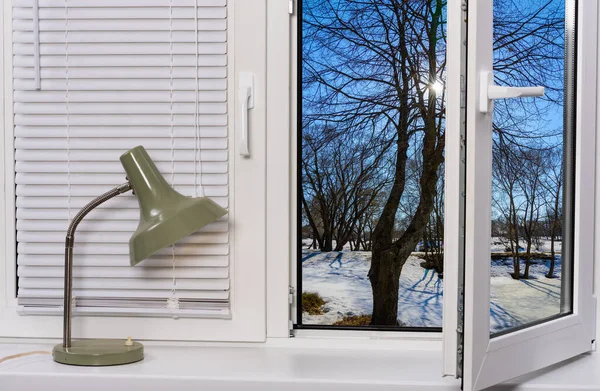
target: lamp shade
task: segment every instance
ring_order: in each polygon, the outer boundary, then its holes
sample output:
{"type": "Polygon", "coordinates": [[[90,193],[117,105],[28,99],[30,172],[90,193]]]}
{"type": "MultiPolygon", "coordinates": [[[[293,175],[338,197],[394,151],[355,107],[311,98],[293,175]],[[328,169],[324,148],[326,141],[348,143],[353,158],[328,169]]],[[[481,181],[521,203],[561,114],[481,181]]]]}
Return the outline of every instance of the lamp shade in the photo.
{"type": "Polygon", "coordinates": [[[176,191],[167,183],[146,151],[142,146],[138,146],[121,155],[120,159],[133,190],[138,199],[140,211],[140,221],[137,229],[129,241],[130,261],[132,266],[151,256],[158,251],[171,245],[225,215],[227,211],[210,199],[205,197],[195,198],[185,196],[176,191]]]}

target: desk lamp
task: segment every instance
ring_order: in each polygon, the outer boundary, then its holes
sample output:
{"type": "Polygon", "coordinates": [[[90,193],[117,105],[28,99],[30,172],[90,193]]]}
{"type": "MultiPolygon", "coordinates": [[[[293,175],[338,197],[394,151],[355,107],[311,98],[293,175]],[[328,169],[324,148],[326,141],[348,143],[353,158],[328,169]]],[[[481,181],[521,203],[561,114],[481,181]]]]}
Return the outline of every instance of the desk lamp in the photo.
{"type": "Polygon", "coordinates": [[[131,190],[138,200],[140,211],[140,221],[137,229],[129,241],[130,263],[132,267],[160,250],[169,246],[225,215],[227,211],[207,197],[193,198],[182,195],[169,186],[143,147],[138,145],[121,156],[120,160],[127,175],[127,182],[97,197],[79,211],[69,225],[66,236],[65,251],[64,309],[63,320],[63,343],[55,346],[53,350],[54,361],[65,364],[89,366],[102,366],[132,363],[143,359],[143,344],[134,341],[96,339],[71,341],[72,293],[72,274],[74,237],[77,226],[90,211],[112,198],[131,190]]]}

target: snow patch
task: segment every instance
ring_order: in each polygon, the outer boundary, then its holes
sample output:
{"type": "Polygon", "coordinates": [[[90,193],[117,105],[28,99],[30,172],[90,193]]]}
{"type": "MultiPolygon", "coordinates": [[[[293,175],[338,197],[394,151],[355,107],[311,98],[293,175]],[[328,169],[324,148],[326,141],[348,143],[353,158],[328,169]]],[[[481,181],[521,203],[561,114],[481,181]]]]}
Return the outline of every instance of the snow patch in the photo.
{"type": "MultiPolygon", "coordinates": [[[[323,308],[324,315],[313,315],[303,314],[303,324],[331,325],[346,316],[372,314],[372,295],[368,272],[370,265],[371,253],[346,251],[323,253],[317,250],[303,249],[302,264],[303,292],[316,292],[327,302],[323,308]]],[[[530,270],[531,280],[515,280],[510,277],[513,267],[511,259],[496,259],[491,261],[491,309],[490,313],[491,331],[496,332],[555,315],[560,312],[560,278],[546,278],[549,260],[533,260],[530,270]]],[[[408,327],[442,327],[443,282],[434,270],[426,270],[419,265],[423,260],[415,256],[410,256],[404,265],[400,280],[398,307],[398,320],[408,327]]],[[[555,264],[555,275],[560,276],[561,260],[558,255],[555,264]]],[[[521,273],[525,267],[522,261],[521,273]]]]}

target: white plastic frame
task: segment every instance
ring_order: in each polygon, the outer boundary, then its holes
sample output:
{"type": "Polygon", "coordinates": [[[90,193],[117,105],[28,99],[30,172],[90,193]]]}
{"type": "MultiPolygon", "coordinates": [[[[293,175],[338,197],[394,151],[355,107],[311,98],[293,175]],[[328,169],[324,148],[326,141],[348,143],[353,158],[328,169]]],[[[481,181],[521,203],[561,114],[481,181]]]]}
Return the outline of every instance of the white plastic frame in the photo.
{"type": "MultiPolygon", "coordinates": [[[[76,316],[73,321],[73,338],[123,338],[130,335],[139,340],[236,341],[264,341],[266,337],[266,250],[265,246],[266,224],[266,158],[264,153],[266,140],[266,0],[228,0],[229,21],[228,38],[230,51],[228,91],[235,91],[239,72],[249,71],[254,73],[256,90],[255,99],[256,105],[249,120],[253,130],[250,147],[255,152],[252,158],[244,159],[236,153],[235,140],[236,94],[230,94],[229,111],[229,134],[230,140],[229,159],[234,164],[230,172],[230,190],[233,198],[230,204],[231,275],[232,319],[181,319],[137,317],[76,316]]],[[[0,172],[2,176],[0,199],[0,293],[0,337],[59,338],[62,334],[62,316],[22,316],[17,314],[16,292],[14,163],[12,99],[12,1],[4,1],[1,9],[3,74],[1,79],[2,119],[3,135],[0,139],[0,172]]]]}
{"type": "MultiPolygon", "coordinates": [[[[478,112],[479,73],[492,70],[492,40],[493,0],[469,1],[468,20],[468,48],[469,52],[467,90],[467,138],[465,276],[464,356],[463,378],[465,391],[475,391],[550,365],[591,350],[595,336],[596,305],[593,288],[595,185],[596,108],[597,104],[596,90],[588,86],[597,86],[597,32],[598,6],[596,2],[579,1],[577,19],[576,142],[574,272],[573,314],[490,339],[490,263],[480,261],[489,258],[491,230],[492,116],[478,112]]],[[[447,373],[452,374],[450,351],[452,335],[448,335],[444,360],[448,360],[447,373]]],[[[446,306],[454,298],[448,296],[446,306]]],[[[446,293],[450,281],[446,279],[446,293]]],[[[445,324],[446,329],[453,324],[445,324]]]]}

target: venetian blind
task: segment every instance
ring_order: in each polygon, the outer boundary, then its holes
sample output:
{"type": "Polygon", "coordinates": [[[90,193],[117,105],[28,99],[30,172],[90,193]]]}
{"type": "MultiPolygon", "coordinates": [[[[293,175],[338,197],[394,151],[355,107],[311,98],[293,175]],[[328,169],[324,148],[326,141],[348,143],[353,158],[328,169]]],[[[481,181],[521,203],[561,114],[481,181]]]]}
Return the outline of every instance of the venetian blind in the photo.
{"type": "MultiPolygon", "coordinates": [[[[209,196],[223,207],[228,208],[227,0],[13,0],[13,54],[18,287],[18,300],[25,312],[49,312],[61,310],[63,293],[64,239],[69,220],[92,198],[126,181],[118,157],[133,146],[144,145],[161,172],[177,191],[190,196],[209,196]]],[[[164,304],[174,291],[179,299],[178,315],[229,316],[229,240],[227,216],[134,267],[129,266],[128,241],[137,226],[139,215],[137,201],[131,193],[115,198],[90,213],[80,226],[75,237],[73,294],[76,298],[74,312],[173,314],[164,304]]]]}

